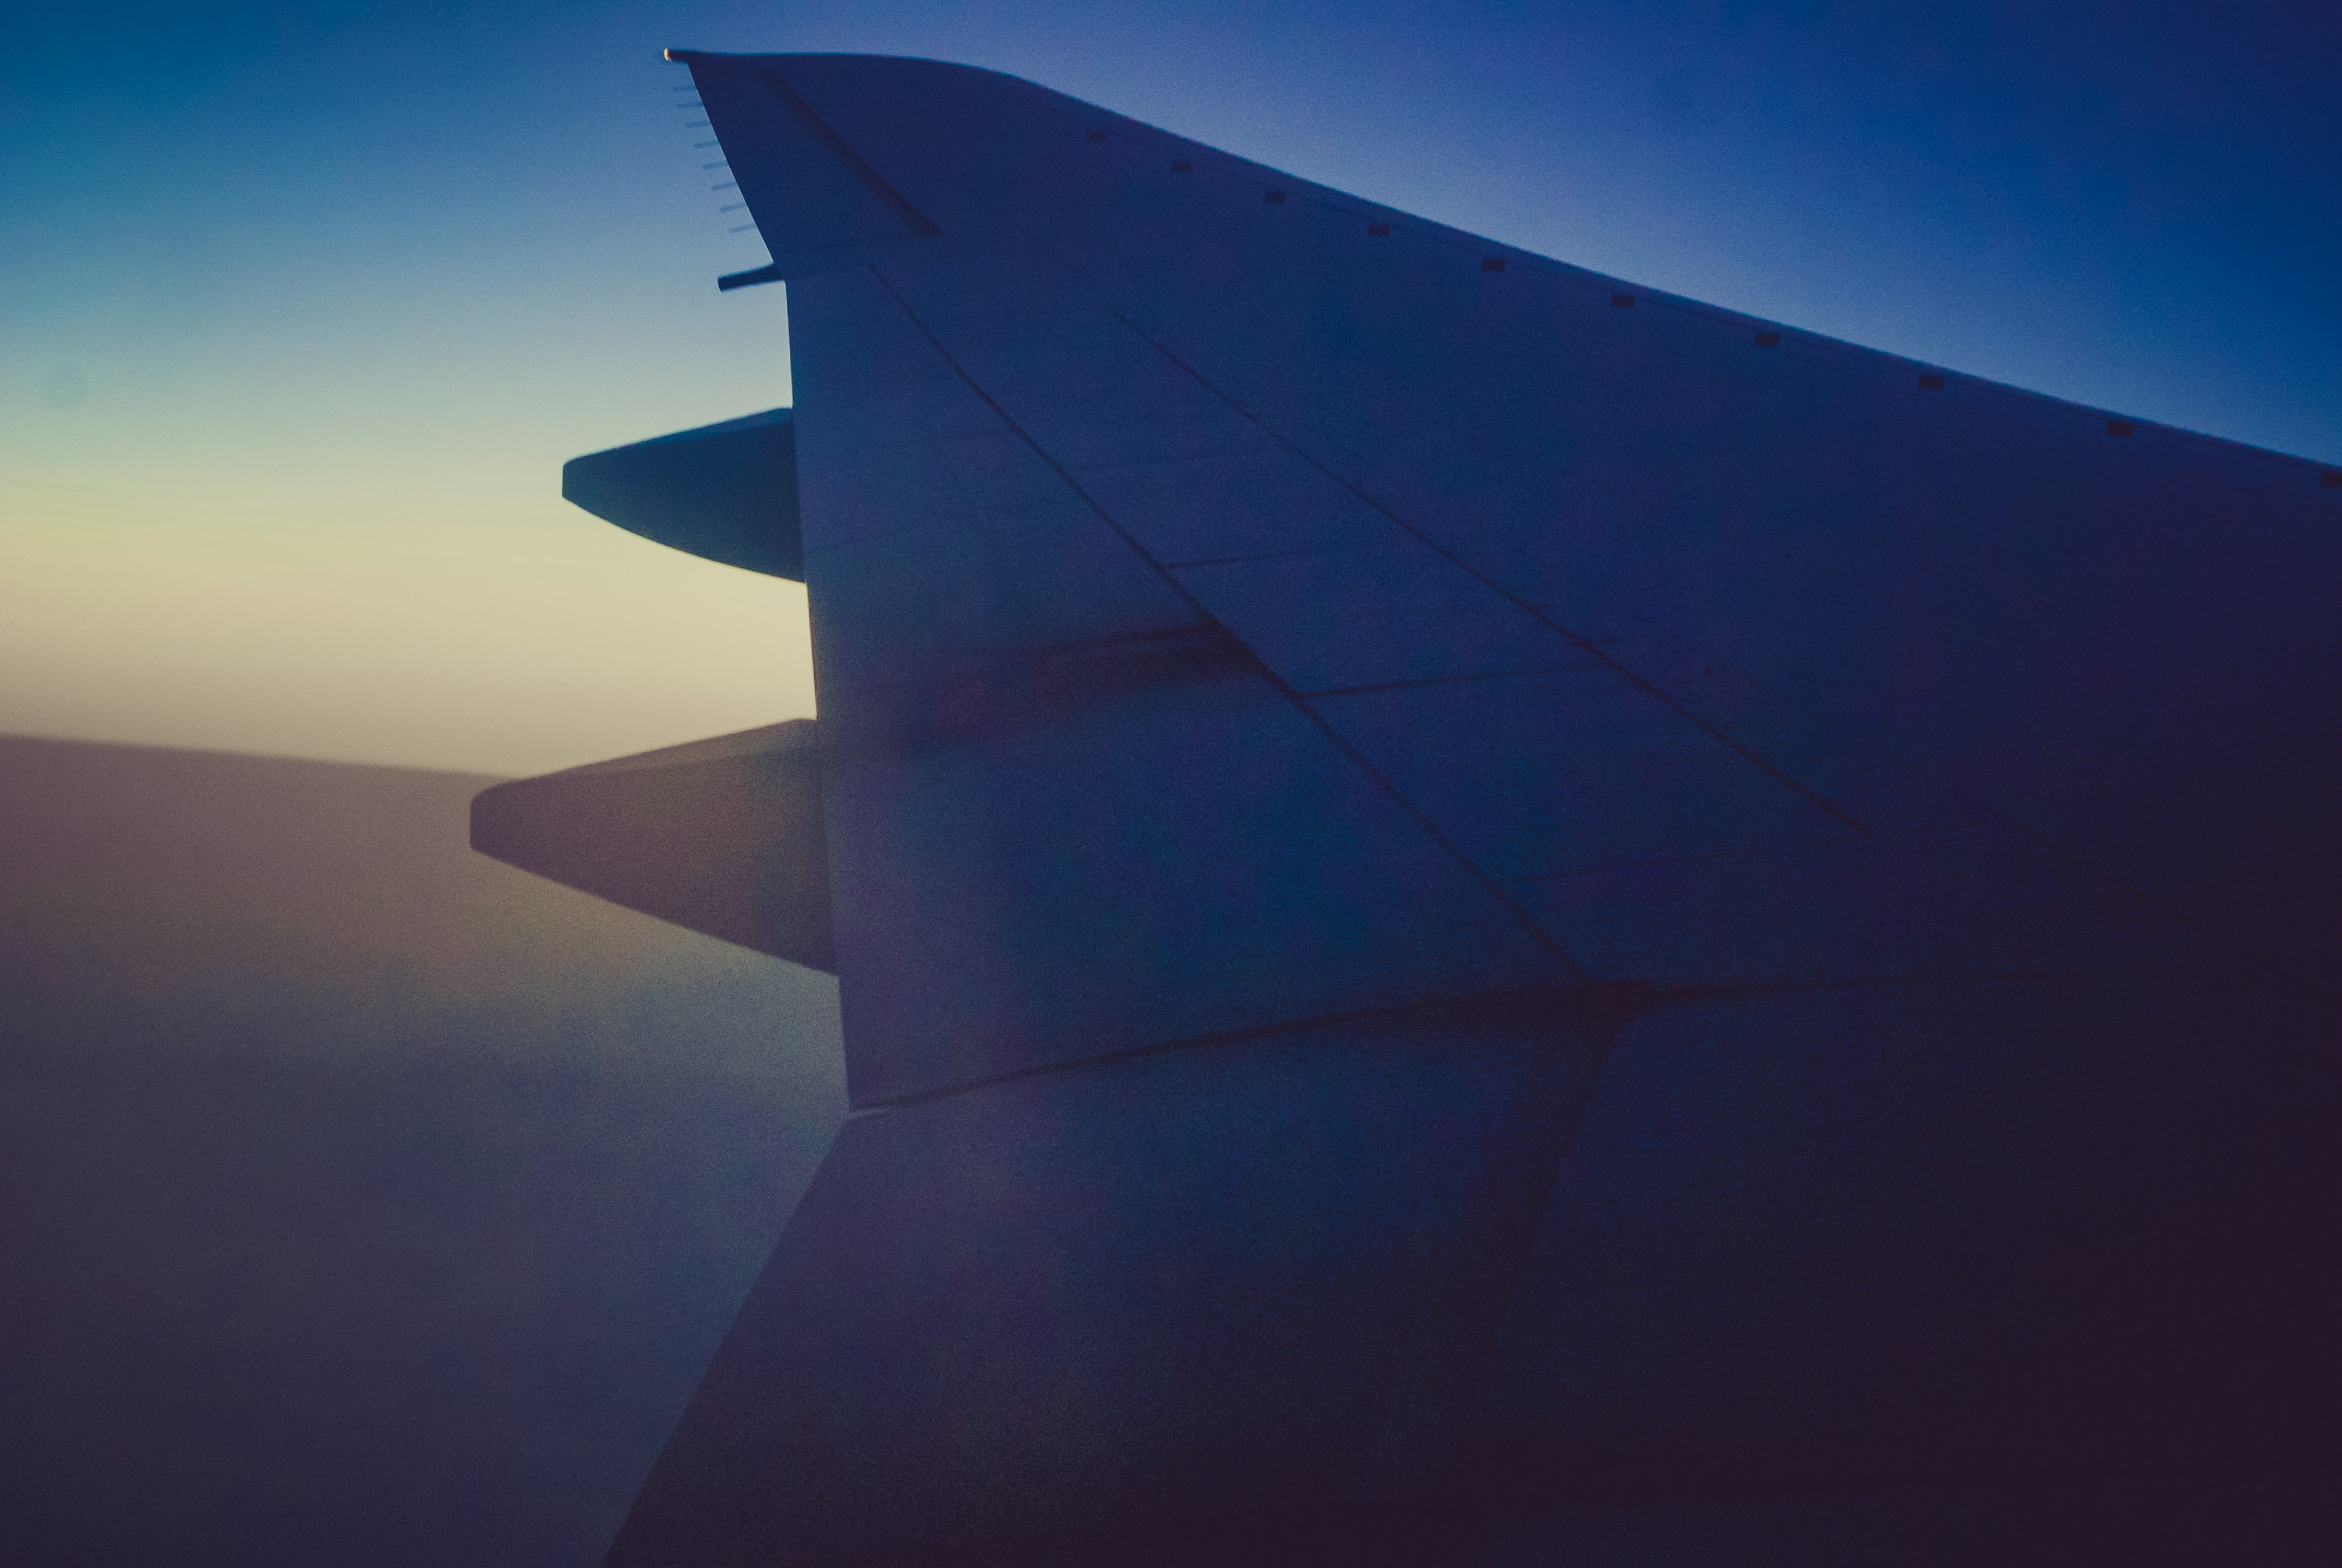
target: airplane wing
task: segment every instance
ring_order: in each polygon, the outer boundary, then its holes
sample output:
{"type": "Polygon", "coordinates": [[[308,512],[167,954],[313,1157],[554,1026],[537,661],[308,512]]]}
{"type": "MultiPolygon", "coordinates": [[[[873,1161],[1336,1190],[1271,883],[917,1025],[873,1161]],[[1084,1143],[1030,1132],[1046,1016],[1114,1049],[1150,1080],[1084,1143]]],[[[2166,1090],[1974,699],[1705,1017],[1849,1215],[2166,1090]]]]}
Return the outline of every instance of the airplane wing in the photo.
{"type": "Polygon", "coordinates": [[[609,1563],[1647,1559],[1957,1533],[2012,1562],[2061,1531],[2167,1547],[2201,1513],[2225,1547],[2291,1514],[2219,1500],[2311,1463],[2335,1390],[2303,1238],[2329,1228],[2342,751],[2342,473],[1990,384],[1605,278],[1323,188],[1001,75],[924,60],[682,54],[774,263],[724,284],[786,283],[797,404],[756,509],[681,496],[673,543],[804,579],[815,628],[819,804],[771,818],[825,851],[779,858],[823,884],[856,1116],[847,1124],[612,1548],[609,1563]]]}

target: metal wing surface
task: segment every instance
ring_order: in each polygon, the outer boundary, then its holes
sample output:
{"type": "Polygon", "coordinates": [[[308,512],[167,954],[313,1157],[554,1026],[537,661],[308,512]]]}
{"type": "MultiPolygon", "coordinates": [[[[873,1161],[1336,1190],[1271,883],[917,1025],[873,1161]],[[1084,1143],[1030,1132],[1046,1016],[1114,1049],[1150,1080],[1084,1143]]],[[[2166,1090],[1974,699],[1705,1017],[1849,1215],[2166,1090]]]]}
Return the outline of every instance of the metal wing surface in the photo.
{"type": "Polygon", "coordinates": [[[1636,287],[1376,206],[995,73],[881,57],[684,55],[758,229],[788,290],[800,556],[813,615],[830,918],[856,1118],[849,1123],[614,1547],[611,1563],[1139,1560],[1141,1541],[1271,1554],[1633,1553],[1721,1510],[1778,1533],[1956,1515],[1981,1540],[2055,1503],[2103,1534],[2140,1516],[2127,1478],[2154,1468],[2219,1477],[2294,1453],[2331,1380],[2288,1293],[2320,1197],[2342,851],[2331,780],[2342,694],[2342,476],[2317,465],[2026,394],[1636,287]]]}

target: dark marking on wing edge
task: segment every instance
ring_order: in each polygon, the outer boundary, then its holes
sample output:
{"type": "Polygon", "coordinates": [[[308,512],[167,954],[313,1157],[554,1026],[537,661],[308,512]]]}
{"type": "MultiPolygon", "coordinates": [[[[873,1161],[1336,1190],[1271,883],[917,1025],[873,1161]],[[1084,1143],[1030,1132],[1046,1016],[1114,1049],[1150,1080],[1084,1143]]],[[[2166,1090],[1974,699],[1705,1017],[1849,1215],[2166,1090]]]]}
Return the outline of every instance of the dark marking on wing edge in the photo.
{"type": "MultiPolygon", "coordinates": [[[[778,264],[769,264],[762,267],[719,276],[717,285],[720,292],[781,280],[785,274],[778,264]]],[[[752,224],[744,227],[753,229],[756,225],[752,224]]]]}
{"type": "Polygon", "coordinates": [[[1215,622],[1198,621],[1190,624],[987,651],[960,660],[948,672],[921,671],[916,684],[897,688],[896,702],[878,702],[889,716],[878,726],[840,724],[836,733],[854,736],[849,744],[914,752],[966,744],[1041,725],[1077,723],[1086,715],[1150,691],[1259,677],[1264,672],[1256,655],[1215,622]]]}

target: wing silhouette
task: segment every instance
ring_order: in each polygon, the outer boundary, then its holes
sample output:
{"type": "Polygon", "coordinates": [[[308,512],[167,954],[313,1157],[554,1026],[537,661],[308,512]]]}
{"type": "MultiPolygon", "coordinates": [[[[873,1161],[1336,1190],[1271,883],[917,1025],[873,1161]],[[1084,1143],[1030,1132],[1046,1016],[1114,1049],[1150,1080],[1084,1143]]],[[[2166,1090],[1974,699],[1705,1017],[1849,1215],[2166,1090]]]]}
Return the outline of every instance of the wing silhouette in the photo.
{"type": "Polygon", "coordinates": [[[2342,474],[1990,384],[1605,278],[1344,195],[998,74],[921,60],[682,54],[774,263],[724,284],[786,283],[797,401],[784,456],[753,461],[648,452],[597,473],[654,479],[596,507],[658,538],[806,581],[818,674],[817,807],[773,808],[768,833],[823,835],[790,887],[824,884],[856,1114],[843,1132],[611,1549],[609,1563],[1884,1561],[1963,1541],[1966,1562],[2247,1553],[2281,1543],[2332,1460],[2317,1252],[2331,1231],[2342,649],[2342,474]]]}

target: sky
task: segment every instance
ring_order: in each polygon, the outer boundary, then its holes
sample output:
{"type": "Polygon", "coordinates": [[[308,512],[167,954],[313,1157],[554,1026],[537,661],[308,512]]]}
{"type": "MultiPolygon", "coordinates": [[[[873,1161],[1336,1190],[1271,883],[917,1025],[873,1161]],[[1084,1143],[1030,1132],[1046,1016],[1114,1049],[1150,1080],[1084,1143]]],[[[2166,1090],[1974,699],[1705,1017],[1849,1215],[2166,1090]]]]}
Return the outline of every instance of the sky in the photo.
{"type": "Polygon", "coordinates": [[[812,713],[804,591],[634,539],[560,502],[558,467],[567,456],[790,402],[784,290],[716,291],[713,279],[766,259],[708,194],[662,47],[910,53],[998,68],[1358,195],[1626,279],[1995,379],[2327,462],[2342,461],[2341,9],[2327,4],[1472,4],[1467,0],[1113,5],[1061,0],[846,0],[835,4],[126,4],[95,10],[34,0],[0,62],[0,731],[505,773],[536,772],[812,713]]]}

